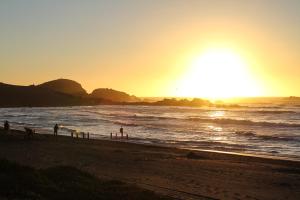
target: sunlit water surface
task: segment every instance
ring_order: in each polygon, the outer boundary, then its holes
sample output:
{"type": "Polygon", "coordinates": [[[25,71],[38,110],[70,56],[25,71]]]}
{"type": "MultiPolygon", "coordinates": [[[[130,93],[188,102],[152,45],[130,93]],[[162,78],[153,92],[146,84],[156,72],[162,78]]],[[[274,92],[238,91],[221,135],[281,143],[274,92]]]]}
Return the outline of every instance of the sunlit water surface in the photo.
{"type": "Polygon", "coordinates": [[[245,153],[286,158],[300,160],[300,107],[294,106],[278,106],[252,105],[248,107],[231,109],[211,108],[173,107],[143,106],[94,106],[72,107],[28,108],[0,108],[0,121],[9,120],[13,128],[22,129],[25,125],[37,129],[39,133],[52,134],[54,124],[57,123],[61,126],[60,134],[69,135],[71,131],[84,132],[90,132],[91,138],[106,139],[110,139],[110,133],[116,134],[122,125],[124,129],[124,133],[129,135],[129,142],[144,143],[156,145],[173,146],[183,148],[215,150],[230,152],[245,153]]]}

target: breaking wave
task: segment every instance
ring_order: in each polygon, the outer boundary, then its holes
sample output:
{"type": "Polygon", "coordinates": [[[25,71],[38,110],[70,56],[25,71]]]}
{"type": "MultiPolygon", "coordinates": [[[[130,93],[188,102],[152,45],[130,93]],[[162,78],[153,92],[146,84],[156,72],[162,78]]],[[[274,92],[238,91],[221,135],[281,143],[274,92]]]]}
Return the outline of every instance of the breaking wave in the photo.
{"type": "Polygon", "coordinates": [[[280,123],[261,121],[242,120],[237,119],[225,118],[218,118],[214,119],[210,118],[204,118],[190,117],[189,120],[198,122],[207,123],[225,124],[242,125],[260,126],[277,127],[289,127],[300,128],[300,124],[294,123],[280,123]]]}
{"type": "Polygon", "coordinates": [[[264,135],[256,134],[255,132],[251,131],[235,131],[234,134],[241,136],[249,137],[250,138],[256,140],[254,139],[265,140],[284,141],[299,141],[300,139],[300,138],[294,137],[285,136],[273,135],[264,135]]]}
{"type": "Polygon", "coordinates": [[[134,126],[132,127],[136,126],[139,126],[139,124],[131,122],[119,121],[114,121],[113,123],[117,125],[126,126],[134,126]]]}
{"type": "Polygon", "coordinates": [[[298,113],[294,111],[282,110],[258,110],[254,111],[246,111],[249,112],[260,114],[296,114],[298,113]]]}

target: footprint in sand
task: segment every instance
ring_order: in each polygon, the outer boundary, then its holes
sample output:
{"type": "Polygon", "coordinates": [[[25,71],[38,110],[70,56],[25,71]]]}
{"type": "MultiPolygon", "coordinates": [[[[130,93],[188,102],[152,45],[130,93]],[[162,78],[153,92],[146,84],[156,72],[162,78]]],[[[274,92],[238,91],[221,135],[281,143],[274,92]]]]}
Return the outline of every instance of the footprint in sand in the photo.
{"type": "Polygon", "coordinates": [[[229,198],[230,196],[228,191],[224,190],[223,192],[222,190],[222,194],[225,198],[229,198]]]}
{"type": "Polygon", "coordinates": [[[192,179],[192,180],[189,181],[189,183],[194,184],[196,181],[192,179]]]}
{"type": "Polygon", "coordinates": [[[234,199],[237,200],[241,200],[241,195],[238,193],[234,193],[234,199]]]}
{"type": "MultiPolygon", "coordinates": [[[[210,193],[215,194],[217,195],[225,193],[223,192],[225,191],[220,190],[220,188],[216,187],[207,186],[207,190],[211,191],[210,192],[210,193]]],[[[226,193],[226,190],[225,192],[226,193]]]]}
{"type": "Polygon", "coordinates": [[[210,186],[205,186],[205,191],[211,194],[212,193],[214,193],[213,190],[210,186]]]}
{"type": "Polygon", "coordinates": [[[258,200],[258,199],[249,195],[245,195],[245,198],[244,199],[254,200],[258,200]]]}
{"type": "Polygon", "coordinates": [[[234,193],[235,196],[239,197],[242,196],[238,193],[234,193]]]}

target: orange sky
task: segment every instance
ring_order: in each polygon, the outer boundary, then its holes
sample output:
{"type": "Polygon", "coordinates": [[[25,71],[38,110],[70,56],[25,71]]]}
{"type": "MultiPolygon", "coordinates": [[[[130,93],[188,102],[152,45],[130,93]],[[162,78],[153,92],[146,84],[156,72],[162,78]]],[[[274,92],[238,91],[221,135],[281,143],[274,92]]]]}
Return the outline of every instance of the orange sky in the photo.
{"type": "MultiPolygon", "coordinates": [[[[8,83],[25,85],[42,82],[59,78],[69,78],[81,83],[89,92],[98,87],[107,87],[125,91],[138,96],[174,96],[184,94],[181,90],[187,90],[188,84],[184,88],[181,84],[187,73],[192,69],[191,63],[200,58],[210,49],[228,49],[244,62],[251,80],[249,84],[255,84],[256,93],[248,93],[248,96],[258,95],[265,96],[281,96],[300,95],[300,63],[299,59],[300,51],[300,2],[295,0],[279,1],[203,1],[137,1],[131,0],[119,2],[104,1],[100,2],[92,1],[38,1],[31,0],[24,2],[10,1],[0,2],[0,23],[1,27],[0,40],[0,64],[1,68],[0,81],[8,83]]],[[[188,96],[204,96],[203,87],[207,83],[195,80],[192,92],[188,96]]],[[[222,91],[226,90],[222,81],[234,80],[235,74],[226,74],[227,79],[215,80],[217,85],[212,93],[216,96],[220,93],[216,88],[219,84],[222,91]]],[[[247,93],[242,93],[237,90],[229,89],[230,96],[247,96],[247,93]]],[[[194,70],[202,77],[205,70],[194,70]]]]}

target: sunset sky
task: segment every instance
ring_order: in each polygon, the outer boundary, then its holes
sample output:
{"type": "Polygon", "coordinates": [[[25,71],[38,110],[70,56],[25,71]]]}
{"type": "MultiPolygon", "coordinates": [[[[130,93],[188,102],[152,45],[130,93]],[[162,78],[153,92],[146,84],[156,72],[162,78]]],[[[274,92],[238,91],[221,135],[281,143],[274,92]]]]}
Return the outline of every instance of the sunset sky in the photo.
{"type": "Polygon", "coordinates": [[[2,0],[0,4],[0,82],[25,85],[41,83],[52,79],[63,78],[73,79],[81,83],[90,92],[97,87],[106,87],[124,91],[139,96],[186,96],[209,97],[255,96],[300,96],[300,0],[238,0],[234,1],[218,0],[203,1],[199,0],[153,0],[149,1],[139,0],[109,1],[83,0],[2,0]]]}

